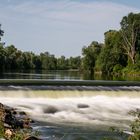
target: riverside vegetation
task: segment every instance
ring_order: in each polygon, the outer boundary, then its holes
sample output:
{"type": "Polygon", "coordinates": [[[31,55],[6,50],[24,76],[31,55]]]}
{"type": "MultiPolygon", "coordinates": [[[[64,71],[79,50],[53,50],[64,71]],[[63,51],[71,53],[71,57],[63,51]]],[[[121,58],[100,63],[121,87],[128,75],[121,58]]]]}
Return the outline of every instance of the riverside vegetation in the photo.
{"type": "MultiPolygon", "coordinates": [[[[131,122],[130,127],[130,131],[132,132],[129,132],[129,136],[127,136],[127,140],[140,140],[140,109],[135,109],[137,110],[132,110],[128,113],[134,117],[134,121],[131,122]]],[[[123,131],[125,130],[121,130],[113,127],[109,129],[112,131],[116,131],[118,134],[123,135],[127,132],[123,131]]],[[[108,140],[107,138],[106,140],[108,140]]],[[[112,140],[114,140],[113,138],[112,140]]]]}
{"type": "MultiPolygon", "coordinates": [[[[17,49],[14,45],[7,46],[3,45],[6,43],[0,43],[0,69],[1,71],[10,70],[34,70],[68,70],[75,69],[92,74],[95,72],[99,72],[108,74],[112,73],[116,74],[120,73],[129,74],[140,74],[140,18],[140,13],[129,13],[128,15],[123,17],[120,23],[120,30],[110,30],[104,33],[105,39],[104,43],[100,43],[96,41],[94,41],[88,46],[84,46],[82,49],[82,57],[79,56],[75,57],[66,58],[65,56],[61,56],[60,58],[56,58],[55,55],[50,54],[49,52],[41,53],[37,55],[32,52],[23,52],[17,49]]],[[[4,36],[4,31],[0,28],[0,41],[3,34],[4,36]]]]}

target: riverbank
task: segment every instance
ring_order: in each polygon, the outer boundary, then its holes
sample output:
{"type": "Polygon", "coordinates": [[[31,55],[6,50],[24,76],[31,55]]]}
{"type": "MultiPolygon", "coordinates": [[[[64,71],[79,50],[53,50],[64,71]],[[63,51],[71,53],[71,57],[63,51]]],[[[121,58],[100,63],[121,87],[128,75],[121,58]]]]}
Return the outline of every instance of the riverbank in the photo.
{"type": "Polygon", "coordinates": [[[3,138],[5,140],[41,140],[34,135],[36,135],[35,132],[34,133],[30,124],[35,122],[29,118],[29,117],[25,112],[17,110],[16,108],[12,108],[1,103],[0,104],[0,138],[3,138]]]}

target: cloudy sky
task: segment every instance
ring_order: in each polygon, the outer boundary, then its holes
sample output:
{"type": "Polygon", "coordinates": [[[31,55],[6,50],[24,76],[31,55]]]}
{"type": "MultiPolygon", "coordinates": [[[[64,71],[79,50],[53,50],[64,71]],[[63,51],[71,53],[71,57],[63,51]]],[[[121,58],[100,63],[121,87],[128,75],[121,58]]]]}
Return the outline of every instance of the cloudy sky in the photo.
{"type": "Polygon", "coordinates": [[[2,28],[5,32],[3,39],[6,43],[6,45],[14,44],[17,48],[23,51],[32,51],[38,54],[41,52],[49,51],[51,54],[55,54],[57,56],[65,55],[66,57],[73,56],[81,55],[81,50],[84,45],[87,45],[94,41],[104,42],[104,32],[110,29],[119,29],[120,25],[119,24],[123,16],[127,15],[130,12],[140,12],[140,0],[0,0],[0,23],[2,24],[2,28]]]}

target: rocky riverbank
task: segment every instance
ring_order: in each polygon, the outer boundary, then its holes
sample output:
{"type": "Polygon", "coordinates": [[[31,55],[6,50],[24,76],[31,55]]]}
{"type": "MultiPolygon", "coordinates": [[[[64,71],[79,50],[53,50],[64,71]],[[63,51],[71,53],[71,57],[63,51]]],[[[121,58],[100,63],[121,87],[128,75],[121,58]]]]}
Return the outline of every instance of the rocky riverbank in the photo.
{"type": "Polygon", "coordinates": [[[24,112],[22,112],[16,109],[17,108],[12,108],[8,106],[4,105],[1,102],[0,105],[0,140],[2,139],[5,140],[41,140],[38,138],[37,137],[35,133],[37,132],[33,132],[31,125],[31,123],[34,123],[34,121],[30,119],[28,115],[24,112]]]}

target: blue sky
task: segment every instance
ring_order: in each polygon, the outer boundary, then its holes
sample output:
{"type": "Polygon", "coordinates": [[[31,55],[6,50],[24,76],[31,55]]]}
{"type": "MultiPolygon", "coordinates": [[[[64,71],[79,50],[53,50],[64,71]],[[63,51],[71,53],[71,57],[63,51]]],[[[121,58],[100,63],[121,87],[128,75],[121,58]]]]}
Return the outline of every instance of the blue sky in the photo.
{"type": "Polygon", "coordinates": [[[129,12],[133,12],[137,13],[140,12],[140,0],[0,0],[0,22],[5,32],[3,39],[6,43],[6,45],[14,44],[17,48],[23,51],[32,51],[38,54],[41,52],[49,51],[51,54],[55,54],[57,56],[65,55],[67,57],[72,56],[76,56],[81,55],[82,46],[90,44],[93,40],[94,41],[104,42],[104,32],[110,29],[119,29],[120,25],[119,24],[123,16],[127,15],[129,12]]]}

